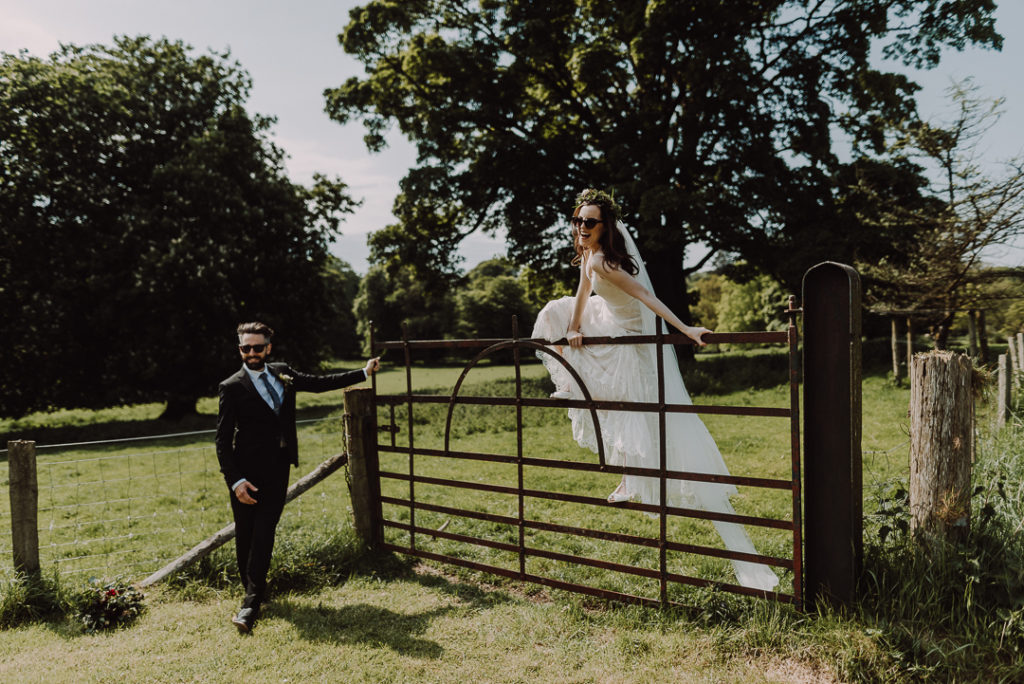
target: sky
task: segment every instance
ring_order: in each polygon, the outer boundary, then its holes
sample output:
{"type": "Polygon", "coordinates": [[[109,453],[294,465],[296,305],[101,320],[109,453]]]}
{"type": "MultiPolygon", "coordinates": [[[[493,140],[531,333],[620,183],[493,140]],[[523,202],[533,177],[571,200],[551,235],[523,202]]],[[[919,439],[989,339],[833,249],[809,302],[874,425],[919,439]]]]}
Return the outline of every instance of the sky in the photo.
{"type": "MultiPolygon", "coordinates": [[[[363,128],[357,121],[342,127],[325,114],[323,91],[363,73],[362,66],[343,52],[336,38],[348,22],[348,9],[363,3],[359,0],[296,0],[286,3],[279,0],[175,0],[171,2],[131,0],[0,0],[0,52],[13,53],[23,49],[40,58],[56,50],[59,44],[110,43],[114,35],[147,35],[184,41],[199,52],[229,50],[254,79],[248,110],[277,118],[272,137],[288,154],[287,170],[295,182],[308,183],[314,172],[340,176],[363,205],[342,225],[342,235],[331,249],[361,274],[367,270],[366,234],[393,222],[391,208],[400,180],[415,161],[415,149],[395,130],[388,138],[390,147],[382,153],[369,154],[362,142],[363,128]]],[[[939,123],[953,116],[944,93],[951,83],[971,76],[983,97],[1005,97],[1003,117],[985,138],[984,159],[989,162],[1024,153],[1024,93],[1018,73],[1024,61],[1024,1],[998,0],[997,28],[1005,40],[1002,52],[968,49],[963,52],[947,51],[938,69],[910,74],[923,88],[918,98],[922,117],[939,123]]],[[[471,235],[461,249],[465,268],[505,251],[500,240],[471,235]]],[[[1008,265],[1024,264],[1023,245],[988,255],[993,262],[1008,265]]],[[[686,256],[694,262],[704,254],[699,248],[686,256]]]]}

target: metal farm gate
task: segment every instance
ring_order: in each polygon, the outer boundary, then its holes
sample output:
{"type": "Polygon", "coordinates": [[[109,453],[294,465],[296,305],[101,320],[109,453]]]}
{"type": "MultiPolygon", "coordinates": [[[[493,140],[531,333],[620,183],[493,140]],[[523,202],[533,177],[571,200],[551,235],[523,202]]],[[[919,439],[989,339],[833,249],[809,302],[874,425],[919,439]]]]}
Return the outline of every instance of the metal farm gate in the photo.
{"type": "Polygon", "coordinates": [[[791,296],[788,310],[789,326],[785,332],[711,333],[704,338],[710,343],[787,345],[789,361],[789,408],[736,406],[670,405],[664,403],[663,345],[692,343],[684,335],[661,333],[651,336],[585,339],[586,344],[655,344],[658,364],[658,402],[595,401],[574,369],[543,340],[519,339],[514,329],[513,339],[371,342],[374,354],[390,349],[403,351],[406,377],[406,393],[389,395],[375,394],[376,405],[387,417],[381,417],[379,431],[392,433],[386,443],[376,443],[378,454],[401,454],[407,458],[407,471],[380,469],[372,490],[379,493],[386,480],[404,481],[408,484],[407,496],[381,495],[375,505],[380,527],[403,531],[407,543],[386,542],[382,529],[380,548],[547,586],[624,602],[658,605],[670,604],[668,589],[670,583],[705,587],[803,605],[802,572],[798,338],[796,320],[798,313],[791,296]],[[771,417],[789,420],[791,476],[787,479],[711,475],[665,469],[665,415],[672,412],[771,417]],[[525,407],[578,408],[590,410],[598,440],[598,463],[533,457],[524,452],[522,411],[525,407]],[[664,505],[666,481],[670,479],[723,483],[790,492],[792,516],[785,519],[719,513],[664,505]],[[661,506],[632,502],[609,504],[604,498],[524,487],[524,468],[539,468],[591,472],[618,473],[661,478],[661,506]],[[790,558],[750,554],[674,541],[667,534],[668,520],[674,516],[784,530],[792,540],[790,558]],[[657,412],[660,435],[660,465],[659,469],[606,465],[597,410],[657,412]],[[516,455],[450,450],[453,411],[459,405],[507,406],[515,409],[516,455]],[[766,564],[792,572],[792,592],[765,592],[730,583],[670,572],[666,559],[669,551],[766,564]],[[659,535],[650,537],[531,519],[529,501],[544,499],[598,507],[626,508],[658,516],[659,535]],[[527,530],[546,531],[651,548],[658,551],[657,570],[529,546],[527,530]],[[641,596],[530,573],[526,562],[533,556],[658,580],[660,597],[641,596]],[[481,349],[465,367],[449,395],[414,394],[411,373],[414,353],[423,349],[481,349]],[[584,392],[583,401],[522,396],[521,355],[525,352],[549,354],[564,365],[584,392]],[[513,397],[461,396],[460,390],[470,370],[493,354],[511,351],[514,356],[515,392],[513,397]],[[423,475],[416,469],[426,459],[455,459],[515,465],[518,486],[423,475]],[[517,503],[512,516],[417,500],[417,484],[515,496],[517,503]],[[455,519],[472,519],[515,530],[517,541],[504,541],[446,531],[447,522],[438,529],[417,525],[417,512],[434,512],[455,519]],[[518,557],[518,567],[509,568],[425,549],[420,541],[439,538],[508,552],[518,557]],[[439,449],[416,446],[414,407],[431,404],[447,405],[443,444],[439,449]],[[384,506],[405,513],[400,521],[384,517],[384,506]],[[395,408],[406,406],[405,426],[396,425],[395,408]],[[406,432],[405,446],[395,442],[398,431],[406,432]]]}

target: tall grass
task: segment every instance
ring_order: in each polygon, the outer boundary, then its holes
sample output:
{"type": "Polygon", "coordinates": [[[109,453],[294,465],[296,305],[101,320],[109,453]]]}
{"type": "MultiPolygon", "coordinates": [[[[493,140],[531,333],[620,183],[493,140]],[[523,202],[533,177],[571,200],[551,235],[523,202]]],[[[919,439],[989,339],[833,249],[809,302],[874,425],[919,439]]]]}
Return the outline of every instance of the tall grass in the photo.
{"type": "Polygon", "coordinates": [[[996,433],[983,433],[976,448],[978,452],[972,475],[974,487],[969,535],[960,542],[910,534],[907,484],[901,480],[878,489],[873,514],[868,516],[865,532],[865,567],[860,588],[859,617],[879,632],[879,637],[902,656],[907,672],[915,676],[990,681],[1021,681],[1024,677],[1024,440],[1024,430],[1012,428],[996,433]]]}

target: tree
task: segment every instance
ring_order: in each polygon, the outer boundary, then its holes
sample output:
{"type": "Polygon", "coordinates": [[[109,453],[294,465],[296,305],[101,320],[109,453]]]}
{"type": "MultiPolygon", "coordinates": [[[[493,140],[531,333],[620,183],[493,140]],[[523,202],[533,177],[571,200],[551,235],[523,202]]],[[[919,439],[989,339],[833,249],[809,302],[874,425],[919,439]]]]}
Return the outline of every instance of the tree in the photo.
{"type": "Polygon", "coordinates": [[[0,414],[15,415],[52,406],[102,406],[132,401],[168,400],[168,418],[186,412],[239,362],[231,341],[238,320],[262,318],[281,332],[274,352],[300,364],[314,363],[326,351],[325,322],[331,319],[324,277],[328,243],[353,203],[341,182],[317,176],[311,189],[290,183],[284,171],[284,154],[266,138],[273,119],[247,113],[244,106],[251,84],[248,75],[225,54],[193,55],[183,43],[121,36],[110,46],[64,46],[45,60],[23,53],[0,57],[0,269],[0,308],[8,357],[0,374],[0,414]]]}
{"type": "Polygon", "coordinates": [[[465,283],[456,296],[457,332],[460,337],[475,338],[500,337],[510,337],[512,332],[512,317],[517,316],[519,337],[529,337],[538,310],[527,300],[525,283],[520,279],[517,268],[507,258],[495,258],[480,263],[467,274],[465,283]]]}
{"type": "Polygon", "coordinates": [[[767,276],[762,275],[743,283],[738,283],[726,278],[721,282],[721,296],[717,309],[718,326],[723,331],[748,331],[785,330],[788,324],[782,313],[786,298],[786,294],[778,283],[767,276]]]}
{"type": "Polygon", "coordinates": [[[878,260],[865,260],[859,267],[870,284],[871,305],[882,310],[920,311],[933,321],[933,334],[937,347],[943,349],[957,310],[984,308],[992,290],[981,285],[990,279],[983,262],[983,255],[994,247],[1010,245],[1024,234],[1024,159],[1018,156],[1002,162],[1003,174],[995,178],[984,171],[979,147],[984,135],[999,118],[1002,100],[979,97],[976,88],[968,81],[950,87],[949,94],[958,114],[947,125],[916,121],[908,122],[905,135],[894,143],[892,152],[927,168],[932,179],[924,204],[905,206],[882,200],[875,204],[883,209],[867,220],[902,226],[913,239],[904,242],[901,249],[878,260]]]}
{"type": "Polygon", "coordinates": [[[880,239],[841,214],[836,179],[845,167],[834,154],[836,132],[852,142],[856,154],[881,150],[887,121],[912,115],[916,86],[903,76],[876,70],[870,63],[873,45],[880,40],[887,55],[916,66],[935,66],[944,47],[971,44],[999,48],[1002,40],[993,28],[993,0],[964,0],[953,5],[935,0],[848,0],[743,2],[643,0],[597,1],[461,0],[375,0],[352,10],[341,40],[345,50],[365,64],[367,73],[326,92],[328,113],[339,122],[363,121],[369,150],[385,147],[384,133],[394,124],[418,147],[418,163],[404,178],[395,206],[398,223],[376,238],[381,251],[436,264],[449,262],[459,241],[471,233],[506,230],[510,257],[517,263],[555,270],[569,238],[564,226],[575,193],[588,185],[614,190],[637,237],[658,295],[684,319],[689,318],[683,263],[686,246],[697,242],[739,253],[755,268],[775,274],[792,290],[807,267],[825,258],[852,260],[857,247],[880,239]]]}
{"type": "Polygon", "coordinates": [[[359,337],[358,326],[354,311],[355,300],[358,294],[361,278],[356,274],[348,263],[334,256],[328,256],[324,269],[324,277],[326,281],[329,299],[328,308],[333,314],[328,320],[323,332],[328,341],[328,349],[333,358],[339,359],[351,358],[360,354],[363,346],[359,337]]]}
{"type": "MultiPolygon", "coordinates": [[[[453,292],[447,285],[434,280],[431,272],[424,272],[412,264],[394,265],[390,268],[380,264],[373,264],[360,283],[354,306],[360,339],[366,341],[365,350],[369,350],[368,344],[371,324],[376,340],[398,340],[406,336],[410,339],[443,339],[452,335],[455,319],[453,292]]],[[[416,358],[441,357],[444,352],[422,354],[416,358]]]]}

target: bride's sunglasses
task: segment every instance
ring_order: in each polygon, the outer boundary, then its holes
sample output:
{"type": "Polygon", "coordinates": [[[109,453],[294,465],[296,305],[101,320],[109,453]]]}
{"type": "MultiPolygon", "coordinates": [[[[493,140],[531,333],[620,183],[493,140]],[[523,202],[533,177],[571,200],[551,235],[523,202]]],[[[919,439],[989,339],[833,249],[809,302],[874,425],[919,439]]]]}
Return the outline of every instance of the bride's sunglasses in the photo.
{"type": "Polygon", "coordinates": [[[571,225],[577,228],[582,226],[589,230],[593,229],[597,225],[603,223],[603,220],[592,218],[583,218],[579,216],[572,216],[570,220],[571,225]]]}

